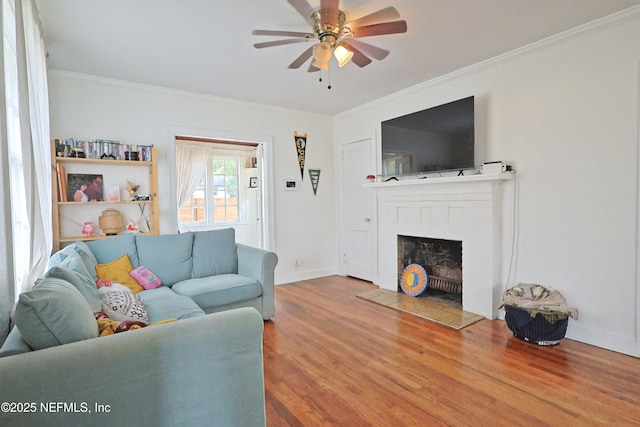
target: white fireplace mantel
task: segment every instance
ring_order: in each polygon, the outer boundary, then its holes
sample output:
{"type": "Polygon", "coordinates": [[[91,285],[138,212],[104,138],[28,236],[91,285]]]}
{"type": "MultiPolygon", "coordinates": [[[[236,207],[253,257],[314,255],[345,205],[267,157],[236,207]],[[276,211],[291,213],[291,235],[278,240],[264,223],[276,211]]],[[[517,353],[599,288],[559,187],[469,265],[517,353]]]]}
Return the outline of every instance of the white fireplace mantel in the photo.
{"type": "Polygon", "coordinates": [[[504,183],[514,179],[512,174],[480,174],[468,176],[447,177],[368,183],[364,186],[375,190],[378,216],[377,220],[378,236],[378,273],[376,284],[382,288],[398,291],[397,235],[401,235],[462,241],[463,309],[492,319],[497,317],[501,294],[503,201],[504,183]]]}
{"type": "Polygon", "coordinates": [[[366,188],[388,188],[410,186],[439,185],[448,183],[455,184],[460,184],[478,182],[512,180],[515,176],[511,173],[503,173],[499,174],[479,174],[459,176],[450,176],[419,179],[420,178],[385,181],[368,183],[362,184],[366,188]]]}

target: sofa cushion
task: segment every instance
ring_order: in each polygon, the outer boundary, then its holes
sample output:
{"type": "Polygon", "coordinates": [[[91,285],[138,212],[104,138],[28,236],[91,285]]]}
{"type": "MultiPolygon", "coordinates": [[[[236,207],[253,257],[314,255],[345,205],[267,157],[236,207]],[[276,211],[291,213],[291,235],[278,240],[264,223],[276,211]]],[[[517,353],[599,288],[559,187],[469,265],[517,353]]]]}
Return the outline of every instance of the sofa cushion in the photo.
{"type": "Polygon", "coordinates": [[[90,248],[86,242],[80,241],[76,241],[69,245],[69,246],[73,248],[84,260],[88,267],[92,264],[97,264],[97,260],[95,256],[90,248]]]}
{"type": "Polygon", "coordinates": [[[94,280],[87,276],[71,269],[59,266],[54,266],[46,272],[44,277],[54,277],[65,280],[74,286],[83,296],[93,311],[99,311],[101,307],[100,299],[98,293],[94,280]]]}
{"type": "Polygon", "coordinates": [[[11,308],[9,304],[6,300],[0,300],[0,347],[2,347],[6,339],[10,332],[11,328],[11,308]]]}
{"type": "Polygon", "coordinates": [[[133,267],[136,267],[140,265],[136,246],[136,240],[134,235],[130,233],[127,233],[116,236],[87,242],[87,246],[91,249],[98,263],[105,264],[119,258],[124,254],[128,254],[133,267]]]}
{"type": "Polygon", "coordinates": [[[137,294],[143,301],[151,324],[164,320],[171,319],[182,319],[195,317],[205,315],[204,311],[192,300],[185,296],[178,295],[169,288],[164,286],[151,290],[146,290],[137,294]]]}
{"type": "Polygon", "coordinates": [[[74,258],[74,262],[81,262],[84,266],[83,270],[82,268],[75,269],[81,273],[85,273],[85,269],[88,274],[93,280],[98,279],[94,268],[97,263],[96,258],[87,244],[81,241],[76,241],[66,246],[62,249],[51,256],[49,260],[48,267],[61,266],[73,268],[77,265],[68,265],[71,261],[70,258],[74,258]]]}
{"type": "Polygon", "coordinates": [[[43,279],[31,290],[20,295],[15,310],[15,322],[24,340],[31,348],[35,350],[91,338],[98,337],[98,326],[90,306],[85,299],[73,285],[59,278],[49,277],[43,279]]]}
{"type": "Polygon", "coordinates": [[[4,343],[0,349],[0,358],[14,355],[19,354],[31,352],[32,350],[26,343],[22,337],[17,327],[14,327],[9,334],[6,339],[4,343]]]}
{"type": "Polygon", "coordinates": [[[199,278],[217,275],[218,274],[233,274],[238,272],[237,256],[237,252],[235,244],[235,230],[232,228],[225,229],[194,232],[193,249],[193,265],[192,278],[199,278]]]}
{"type": "Polygon", "coordinates": [[[80,273],[85,276],[92,277],[97,277],[94,266],[96,265],[90,262],[88,266],[82,257],[74,248],[75,245],[70,245],[57,252],[51,256],[48,262],[48,269],[58,266],[70,269],[80,273]]]}
{"type": "Polygon", "coordinates": [[[213,307],[231,304],[255,298],[262,295],[262,286],[257,280],[252,278],[233,274],[221,274],[213,276],[188,280],[175,284],[172,289],[176,294],[187,296],[193,300],[199,306],[203,308],[213,307]]]}
{"type": "Polygon", "coordinates": [[[161,280],[163,285],[170,286],[180,281],[190,278],[192,269],[192,257],[193,233],[187,231],[187,233],[150,236],[136,235],[136,244],[138,249],[140,265],[144,266],[155,273],[161,280]]]}
{"type": "Polygon", "coordinates": [[[138,284],[136,280],[130,276],[130,273],[133,269],[128,255],[126,254],[109,263],[96,265],[96,269],[99,279],[115,281],[124,285],[129,288],[132,292],[136,293],[142,291],[144,288],[138,284]]]}

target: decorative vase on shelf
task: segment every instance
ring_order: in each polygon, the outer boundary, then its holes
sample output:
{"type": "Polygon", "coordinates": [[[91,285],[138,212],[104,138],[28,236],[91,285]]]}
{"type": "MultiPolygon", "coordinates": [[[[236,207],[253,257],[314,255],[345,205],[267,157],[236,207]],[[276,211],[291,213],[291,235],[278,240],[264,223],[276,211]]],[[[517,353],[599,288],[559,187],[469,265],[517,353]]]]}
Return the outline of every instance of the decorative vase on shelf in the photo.
{"type": "Polygon", "coordinates": [[[119,211],[115,209],[105,209],[99,219],[99,227],[107,236],[116,235],[123,229],[124,223],[123,218],[119,211]]]}

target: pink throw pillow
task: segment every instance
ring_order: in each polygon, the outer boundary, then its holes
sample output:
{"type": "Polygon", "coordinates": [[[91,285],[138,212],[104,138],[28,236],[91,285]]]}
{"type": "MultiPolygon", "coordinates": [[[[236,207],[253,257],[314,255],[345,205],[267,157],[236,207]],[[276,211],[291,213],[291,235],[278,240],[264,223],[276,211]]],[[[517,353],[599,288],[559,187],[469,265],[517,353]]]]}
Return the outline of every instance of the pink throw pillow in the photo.
{"type": "Polygon", "coordinates": [[[159,287],[163,284],[160,278],[159,278],[152,272],[144,266],[139,266],[130,271],[130,276],[134,279],[146,290],[154,289],[159,287]]]}

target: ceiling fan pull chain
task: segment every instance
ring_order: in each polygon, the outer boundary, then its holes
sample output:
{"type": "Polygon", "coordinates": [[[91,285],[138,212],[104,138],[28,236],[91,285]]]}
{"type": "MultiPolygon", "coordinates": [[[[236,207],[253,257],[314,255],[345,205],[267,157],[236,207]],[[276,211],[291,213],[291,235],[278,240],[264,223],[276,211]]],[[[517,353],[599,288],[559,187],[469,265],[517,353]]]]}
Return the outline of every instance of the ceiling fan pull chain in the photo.
{"type": "Polygon", "coordinates": [[[328,88],[330,91],[331,87],[331,70],[330,68],[327,72],[328,76],[328,88]]]}

